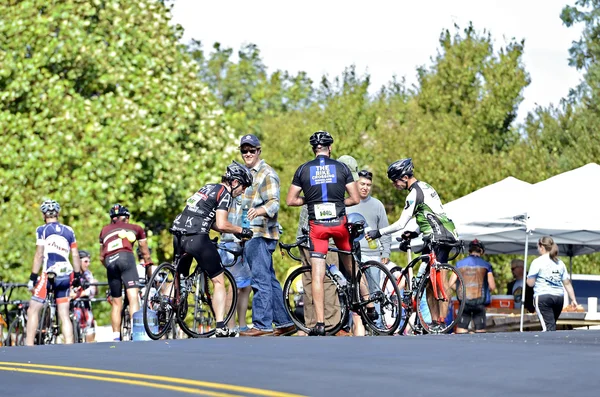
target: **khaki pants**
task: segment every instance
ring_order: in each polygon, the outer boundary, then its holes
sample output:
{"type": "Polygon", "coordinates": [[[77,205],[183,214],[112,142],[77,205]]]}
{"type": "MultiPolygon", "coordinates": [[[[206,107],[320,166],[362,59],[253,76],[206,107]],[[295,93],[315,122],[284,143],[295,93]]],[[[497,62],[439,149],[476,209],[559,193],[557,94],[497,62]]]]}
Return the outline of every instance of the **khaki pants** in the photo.
{"type": "MultiPolygon", "coordinates": [[[[325,277],[324,284],[324,316],[326,326],[333,324],[337,324],[340,320],[341,314],[339,300],[336,288],[332,281],[327,277],[325,277]]],[[[307,327],[311,328],[316,325],[316,321],[312,297],[312,284],[311,273],[303,273],[304,305],[304,311],[305,323],[307,327]]],[[[335,264],[338,268],[340,266],[337,253],[328,252],[326,260],[326,264],[335,264]]],[[[310,258],[308,248],[301,247],[301,256],[303,265],[310,266],[310,258]]]]}

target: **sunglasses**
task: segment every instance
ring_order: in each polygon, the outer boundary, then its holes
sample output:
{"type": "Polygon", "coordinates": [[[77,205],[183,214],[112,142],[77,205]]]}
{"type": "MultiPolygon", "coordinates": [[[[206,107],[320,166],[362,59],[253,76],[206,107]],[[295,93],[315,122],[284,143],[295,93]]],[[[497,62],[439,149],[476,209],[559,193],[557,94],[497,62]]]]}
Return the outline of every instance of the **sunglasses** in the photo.
{"type": "Polygon", "coordinates": [[[240,150],[241,154],[245,154],[249,153],[252,154],[256,154],[256,153],[258,149],[242,149],[240,150]]]}
{"type": "Polygon", "coordinates": [[[362,170],[358,172],[358,176],[361,177],[367,178],[368,179],[372,179],[373,175],[373,173],[369,171],[365,170],[362,170]]]}

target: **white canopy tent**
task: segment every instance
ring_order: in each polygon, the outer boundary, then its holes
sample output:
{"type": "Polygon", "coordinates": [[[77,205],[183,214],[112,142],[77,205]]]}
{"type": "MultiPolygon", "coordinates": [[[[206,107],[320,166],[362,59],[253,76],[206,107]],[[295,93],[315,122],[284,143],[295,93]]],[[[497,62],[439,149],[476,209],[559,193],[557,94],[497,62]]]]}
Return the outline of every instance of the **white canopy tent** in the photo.
{"type": "MultiPolygon", "coordinates": [[[[555,176],[533,185],[511,177],[485,187],[452,202],[447,203],[444,207],[448,215],[454,222],[461,239],[468,241],[476,238],[485,243],[487,253],[506,254],[524,253],[526,266],[529,249],[535,249],[538,238],[547,235],[552,236],[557,244],[561,255],[573,256],[600,251],[600,168],[599,164],[591,163],[585,166],[555,176]]],[[[521,325],[522,329],[524,311],[522,306],[521,325]]]]}

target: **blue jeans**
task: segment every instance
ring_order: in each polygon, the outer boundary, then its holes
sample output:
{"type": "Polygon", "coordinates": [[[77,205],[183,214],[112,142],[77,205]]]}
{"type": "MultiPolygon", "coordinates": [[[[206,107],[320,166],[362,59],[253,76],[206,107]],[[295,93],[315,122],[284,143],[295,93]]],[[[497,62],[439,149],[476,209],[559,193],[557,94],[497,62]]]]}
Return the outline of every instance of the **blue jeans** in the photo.
{"type": "Polygon", "coordinates": [[[293,324],[287,313],[284,305],[282,288],[276,277],[273,265],[272,255],[276,248],[277,244],[277,240],[260,237],[255,237],[245,243],[244,252],[244,261],[247,262],[252,273],[252,281],[251,285],[254,293],[252,304],[252,318],[254,327],[260,330],[272,330],[272,325],[274,322],[276,328],[286,327],[293,324]]]}

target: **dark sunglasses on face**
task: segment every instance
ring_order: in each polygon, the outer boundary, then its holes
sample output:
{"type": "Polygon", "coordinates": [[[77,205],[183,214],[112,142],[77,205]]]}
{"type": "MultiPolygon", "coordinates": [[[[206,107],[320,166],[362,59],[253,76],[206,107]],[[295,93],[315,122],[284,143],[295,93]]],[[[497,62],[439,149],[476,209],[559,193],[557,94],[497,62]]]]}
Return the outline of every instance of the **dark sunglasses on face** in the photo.
{"type": "Polygon", "coordinates": [[[361,177],[367,178],[368,179],[372,179],[373,175],[373,173],[366,170],[362,170],[358,172],[358,176],[361,177]]]}
{"type": "Polygon", "coordinates": [[[242,149],[240,150],[241,154],[248,154],[246,153],[256,154],[256,153],[258,149],[242,149]]]}

